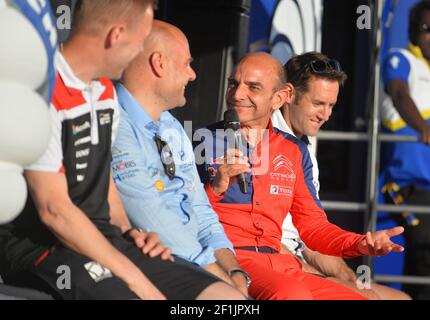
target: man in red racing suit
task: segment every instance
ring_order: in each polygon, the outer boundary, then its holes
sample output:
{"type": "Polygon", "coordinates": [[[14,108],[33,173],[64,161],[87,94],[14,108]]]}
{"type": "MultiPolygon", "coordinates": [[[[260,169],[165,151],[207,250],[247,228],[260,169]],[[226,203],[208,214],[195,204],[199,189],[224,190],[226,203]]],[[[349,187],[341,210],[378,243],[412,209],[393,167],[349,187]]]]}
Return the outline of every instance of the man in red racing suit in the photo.
{"type": "Polygon", "coordinates": [[[401,227],[361,235],[345,231],[329,222],[318,200],[312,181],[312,163],[306,146],[303,142],[288,134],[275,129],[270,122],[270,113],[284,104],[294,93],[287,90],[282,65],[270,56],[261,52],[246,56],[238,65],[230,78],[226,97],[228,108],[237,111],[241,125],[241,133],[247,144],[234,151],[228,149],[222,123],[209,126],[207,130],[198,132],[204,139],[205,164],[198,167],[207,192],[209,199],[235,248],[238,260],[244,270],[250,275],[252,282],[248,292],[256,299],[272,299],[276,300],[293,299],[365,299],[360,295],[347,288],[316,275],[303,273],[300,262],[291,255],[279,254],[282,234],[282,224],[288,212],[292,214],[293,221],[305,243],[313,250],[326,254],[347,258],[363,255],[382,255],[392,251],[402,251],[403,248],[391,242],[390,237],[403,231],[401,227]],[[240,173],[244,173],[248,190],[247,194],[242,193],[235,177],[240,173]]]}

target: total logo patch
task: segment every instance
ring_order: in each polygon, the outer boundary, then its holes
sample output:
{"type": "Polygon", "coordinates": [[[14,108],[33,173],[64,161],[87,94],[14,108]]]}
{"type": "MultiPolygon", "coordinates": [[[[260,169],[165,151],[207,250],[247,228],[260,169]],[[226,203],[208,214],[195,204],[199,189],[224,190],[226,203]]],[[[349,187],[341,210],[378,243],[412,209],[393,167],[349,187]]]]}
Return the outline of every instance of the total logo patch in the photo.
{"type": "Polygon", "coordinates": [[[285,196],[289,197],[293,197],[293,188],[291,187],[285,186],[271,185],[270,188],[270,194],[273,195],[285,196]]]}

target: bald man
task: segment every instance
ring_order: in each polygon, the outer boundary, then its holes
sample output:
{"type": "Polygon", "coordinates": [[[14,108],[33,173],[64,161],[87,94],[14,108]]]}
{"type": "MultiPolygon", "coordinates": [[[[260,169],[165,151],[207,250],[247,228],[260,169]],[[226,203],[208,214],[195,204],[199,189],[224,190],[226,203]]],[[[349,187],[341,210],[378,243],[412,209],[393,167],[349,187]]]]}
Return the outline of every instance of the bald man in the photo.
{"type": "Polygon", "coordinates": [[[318,276],[303,272],[300,262],[293,256],[280,254],[282,231],[282,225],[287,213],[291,212],[293,220],[302,238],[311,249],[331,255],[350,257],[368,254],[379,255],[403,249],[390,241],[393,230],[382,231],[366,236],[345,231],[328,222],[327,218],[316,196],[316,191],[312,182],[312,165],[306,144],[291,135],[274,128],[270,119],[271,113],[290,101],[295,89],[287,85],[283,66],[270,55],[263,53],[254,53],[243,58],[235,68],[229,79],[226,97],[228,109],[234,110],[238,113],[244,143],[239,150],[226,150],[225,136],[218,133],[224,127],[224,123],[219,123],[209,126],[211,137],[204,132],[205,155],[208,162],[200,167],[205,187],[211,203],[235,248],[240,265],[251,275],[250,295],[257,299],[365,299],[360,295],[347,288],[318,276]],[[244,174],[248,189],[247,195],[242,192],[235,176],[239,174],[244,174]]]}
{"type": "Polygon", "coordinates": [[[164,244],[171,248],[178,260],[184,260],[198,265],[240,290],[241,294],[226,284],[219,282],[227,298],[239,299],[247,295],[247,275],[240,267],[235,257],[232,245],[225,234],[216,214],[211,207],[197,173],[192,146],[182,126],[168,111],[176,107],[183,107],[186,102],[184,95],[187,84],[195,79],[196,75],[191,66],[192,59],[187,38],[177,27],[160,21],[154,21],[152,32],[145,43],[145,50],[130,65],[124,74],[123,83],[117,87],[121,110],[121,119],[116,142],[113,148],[112,168],[116,184],[131,222],[138,229],[157,232],[164,244]]]}

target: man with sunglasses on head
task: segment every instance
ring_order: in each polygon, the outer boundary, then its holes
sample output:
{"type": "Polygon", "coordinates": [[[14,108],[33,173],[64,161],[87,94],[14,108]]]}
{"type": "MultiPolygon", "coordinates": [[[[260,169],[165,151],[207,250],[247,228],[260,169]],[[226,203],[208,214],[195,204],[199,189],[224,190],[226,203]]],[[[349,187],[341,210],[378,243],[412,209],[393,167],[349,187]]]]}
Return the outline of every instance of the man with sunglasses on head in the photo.
{"type": "MultiPolygon", "coordinates": [[[[294,98],[272,114],[272,122],[275,127],[296,137],[305,143],[308,147],[313,167],[313,183],[318,197],[320,185],[318,163],[311,147],[309,137],[316,137],[321,127],[330,117],[337,100],[339,91],[347,77],[341,68],[339,62],[317,52],[311,52],[292,57],[284,67],[288,81],[289,90],[295,90],[294,98]]],[[[370,299],[408,299],[409,297],[400,291],[372,283],[372,288],[360,290],[356,284],[357,276],[348,266],[342,258],[322,254],[310,249],[301,241],[300,236],[292,221],[291,215],[289,213],[283,224],[283,233],[282,237],[283,253],[292,253],[303,261],[303,269],[307,272],[326,276],[331,280],[338,282],[358,292],[370,299]]]]}
{"type": "Polygon", "coordinates": [[[243,58],[235,68],[229,78],[226,99],[228,109],[236,111],[240,121],[242,140],[238,150],[228,150],[225,135],[221,134],[225,123],[217,123],[208,127],[209,133],[204,130],[198,131],[204,140],[206,163],[199,168],[209,199],[235,248],[240,265],[251,275],[250,295],[257,299],[271,299],[275,300],[294,299],[365,299],[363,296],[341,285],[317,275],[305,273],[299,260],[291,255],[280,254],[282,232],[282,225],[287,213],[291,212],[293,220],[305,242],[314,250],[327,254],[346,257],[365,255],[384,255],[391,251],[402,251],[401,247],[391,242],[390,237],[402,232],[402,228],[387,230],[361,235],[345,231],[330,223],[320,205],[312,179],[312,165],[306,144],[289,134],[274,128],[270,118],[272,112],[280,108],[286,103],[291,103],[296,90],[286,81],[284,68],[276,59],[265,53],[253,53],[243,58]],[[241,174],[245,176],[248,192],[244,192],[236,177],[241,174]]]}
{"type": "MultiPolygon", "coordinates": [[[[407,49],[391,49],[384,60],[382,74],[386,94],[383,98],[381,111],[382,115],[383,132],[387,133],[419,137],[421,142],[407,142],[384,143],[382,147],[381,168],[383,176],[383,190],[386,202],[398,205],[405,204],[423,206],[430,206],[430,65],[430,1],[419,1],[411,10],[409,16],[409,44],[407,49]]],[[[393,215],[394,219],[405,227],[405,241],[407,250],[405,254],[404,269],[404,274],[412,276],[430,276],[430,215],[405,213],[401,215],[393,215]]],[[[403,287],[414,299],[430,299],[430,285],[414,285],[410,284],[403,287]]]]}
{"type": "Polygon", "coordinates": [[[191,66],[192,59],[187,38],[177,27],[161,21],[154,21],[152,32],[146,41],[144,52],[137,57],[126,70],[122,83],[118,85],[117,90],[121,107],[121,119],[116,142],[113,148],[113,156],[112,167],[114,178],[130,220],[136,228],[158,232],[162,242],[171,248],[177,260],[185,260],[196,265],[196,272],[207,273],[208,271],[231,285],[221,282],[217,283],[219,291],[223,293],[222,299],[243,299],[247,294],[247,275],[240,267],[235,257],[233,248],[209,202],[198,175],[192,146],[182,126],[168,111],[179,106],[185,106],[185,89],[188,83],[195,80],[196,75],[191,66]]]}

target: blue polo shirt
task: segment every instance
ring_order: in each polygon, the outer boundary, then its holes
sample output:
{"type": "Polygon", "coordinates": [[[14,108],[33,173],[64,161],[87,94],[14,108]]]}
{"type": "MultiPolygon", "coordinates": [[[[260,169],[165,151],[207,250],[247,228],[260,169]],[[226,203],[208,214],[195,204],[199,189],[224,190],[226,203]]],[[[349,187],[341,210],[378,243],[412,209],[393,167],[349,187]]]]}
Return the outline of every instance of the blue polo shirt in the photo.
{"type": "Polygon", "coordinates": [[[126,88],[118,84],[117,91],[120,104],[120,122],[116,141],[113,148],[112,168],[114,180],[119,191],[127,213],[133,225],[147,231],[158,232],[164,245],[171,248],[174,254],[192,262],[202,265],[210,264],[216,261],[214,251],[223,248],[234,249],[210,204],[197,172],[193,149],[190,141],[180,123],[168,112],[163,112],[158,122],[154,122],[126,88]],[[171,181],[165,173],[154,137],[157,134],[168,143],[173,155],[176,168],[175,178],[171,181]]]}

